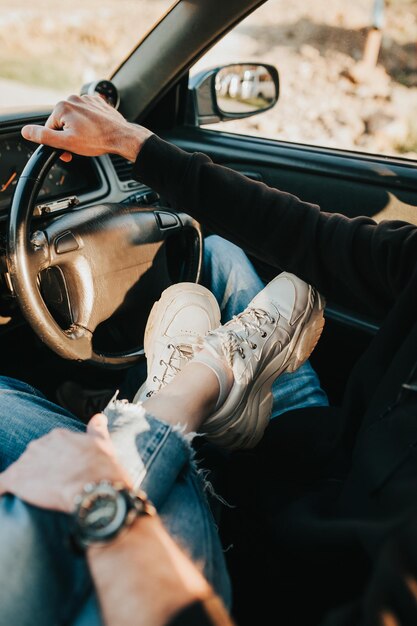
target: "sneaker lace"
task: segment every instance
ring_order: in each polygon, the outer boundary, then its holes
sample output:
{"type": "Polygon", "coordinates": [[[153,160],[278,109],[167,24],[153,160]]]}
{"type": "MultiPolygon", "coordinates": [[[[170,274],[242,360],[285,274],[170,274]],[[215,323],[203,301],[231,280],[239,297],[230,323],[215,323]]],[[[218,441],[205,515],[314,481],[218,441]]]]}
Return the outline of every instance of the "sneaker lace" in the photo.
{"type": "Polygon", "coordinates": [[[275,318],[270,315],[267,311],[257,308],[249,308],[234,317],[224,325],[222,330],[214,331],[208,334],[216,335],[220,341],[223,353],[230,367],[233,367],[234,356],[236,352],[245,360],[245,354],[242,346],[242,342],[246,342],[252,350],[257,349],[257,344],[253,342],[249,337],[255,333],[259,333],[262,338],[266,337],[267,333],[262,327],[265,322],[275,324],[275,318]],[[237,326],[237,329],[227,328],[230,326],[237,326]],[[244,332],[241,335],[239,331],[244,332]]]}
{"type": "Polygon", "coordinates": [[[159,363],[160,365],[165,367],[163,374],[159,377],[155,375],[153,376],[152,381],[155,385],[155,387],[146,393],[146,397],[150,397],[171,381],[184,365],[187,362],[193,357],[193,350],[191,345],[181,344],[180,345],[168,344],[167,348],[171,351],[167,360],[161,359],[159,363]]]}

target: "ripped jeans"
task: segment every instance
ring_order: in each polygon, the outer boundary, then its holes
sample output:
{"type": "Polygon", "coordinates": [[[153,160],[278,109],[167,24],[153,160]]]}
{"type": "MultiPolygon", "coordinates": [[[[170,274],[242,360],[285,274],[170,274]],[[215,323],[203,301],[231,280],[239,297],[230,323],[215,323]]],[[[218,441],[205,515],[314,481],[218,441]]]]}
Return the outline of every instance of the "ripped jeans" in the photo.
{"type": "MultiPolygon", "coordinates": [[[[84,559],[74,554],[68,547],[68,519],[65,515],[28,506],[14,496],[0,497],[0,625],[43,626],[71,624],[75,626],[95,626],[101,624],[97,603],[84,559]]],[[[110,416],[110,429],[119,457],[125,461],[129,455],[128,465],[137,485],[144,489],[156,506],[169,532],[185,549],[194,561],[201,565],[207,578],[229,607],[231,598],[230,584],[218,535],[204,492],[202,481],[193,463],[190,445],[184,437],[167,424],[147,415],[141,407],[116,403],[116,415],[110,416]]],[[[84,432],[85,426],[64,409],[47,400],[42,394],[23,382],[0,377],[0,472],[22,454],[29,442],[46,434],[57,427],[84,432]]],[[[218,298],[224,321],[243,310],[263,285],[244,253],[235,246],[214,235],[206,240],[204,282],[218,298]]],[[[311,366],[307,363],[293,374],[283,374],[274,385],[274,417],[289,409],[313,405],[322,406],[327,404],[327,399],[311,366]]]]}
{"type": "MultiPolygon", "coordinates": [[[[64,625],[95,626],[102,623],[85,560],[70,550],[68,516],[27,505],[13,496],[0,497],[0,626],[40,626],[64,625]]],[[[186,438],[169,425],[150,416],[139,406],[115,401],[105,411],[109,418],[109,428],[118,456],[134,480],[136,486],[144,489],[155,505],[168,531],[197,564],[201,564],[205,575],[229,607],[231,602],[230,584],[217,531],[204,494],[202,480],[193,463],[191,448],[186,438]]],[[[4,469],[21,455],[29,442],[58,427],[82,432],[86,427],[64,410],[48,400],[39,392],[23,382],[3,377],[0,381],[0,471],[4,469]]],[[[124,572],[114,572],[119,577],[124,572]]]]}

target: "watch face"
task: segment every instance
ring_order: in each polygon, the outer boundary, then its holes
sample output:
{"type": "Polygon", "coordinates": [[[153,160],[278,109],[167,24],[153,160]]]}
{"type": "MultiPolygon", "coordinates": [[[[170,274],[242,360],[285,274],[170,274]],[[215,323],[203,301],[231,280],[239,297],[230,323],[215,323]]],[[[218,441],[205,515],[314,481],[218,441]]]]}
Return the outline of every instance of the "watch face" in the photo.
{"type": "Polygon", "coordinates": [[[127,502],[123,495],[110,485],[101,484],[95,488],[92,492],[85,495],[79,508],[78,513],[77,520],[80,533],[94,541],[98,541],[101,539],[107,539],[116,533],[123,523],[127,514],[127,502]]]}

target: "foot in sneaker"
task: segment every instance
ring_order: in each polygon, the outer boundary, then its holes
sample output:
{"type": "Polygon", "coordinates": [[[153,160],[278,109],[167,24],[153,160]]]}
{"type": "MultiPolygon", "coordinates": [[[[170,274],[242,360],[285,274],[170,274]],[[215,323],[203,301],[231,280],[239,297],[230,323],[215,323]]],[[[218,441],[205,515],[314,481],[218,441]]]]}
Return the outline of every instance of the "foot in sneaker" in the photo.
{"type": "Polygon", "coordinates": [[[145,332],[144,347],[147,359],[148,375],[146,380],[135,396],[134,402],[142,402],[158,391],[172,380],[175,376],[192,357],[194,348],[208,332],[218,327],[220,323],[220,312],[218,304],[212,293],[203,286],[193,283],[178,283],[167,288],[162,294],[160,300],[155,303],[149,316],[145,332]]]}
{"type": "Polygon", "coordinates": [[[212,369],[219,379],[220,389],[225,367],[230,367],[234,378],[231,389],[216,404],[221,407],[205,420],[201,429],[212,442],[230,449],[252,447],[259,442],[268,423],[272,407],[273,398],[271,388],[276,378],[285,371],[293,372],[307,360],[317,343],[324,325],[324,300],[314,288],[293,275],[284,272],[271,281],[251,302],[245,310],[225,325],[209,333],[201,342],[201,350],[192,361],[203,363],[212,369]]]}

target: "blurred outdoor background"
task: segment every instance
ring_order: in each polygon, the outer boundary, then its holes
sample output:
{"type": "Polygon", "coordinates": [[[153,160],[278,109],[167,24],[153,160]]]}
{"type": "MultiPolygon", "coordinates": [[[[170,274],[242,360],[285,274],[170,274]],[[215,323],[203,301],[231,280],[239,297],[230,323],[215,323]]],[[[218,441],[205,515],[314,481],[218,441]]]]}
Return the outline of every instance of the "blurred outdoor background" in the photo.
{"type": "Polygon", "coordinates": [[[71,93],[78,93],[82,84],[101,78],[108,78],[136,46],[138,42],[172,4],[174,0],[72,0],[65,2],[58,0],[0,0],[0,108],[49,104],[71,93]]]}
{"type": "MultiPolygon", "coordinates": [[[[220,42],[199,61],[193,71],[227,63],[261,61],[275,65],[280,72],[281,94],[278,103],[271,111],[245,120],[217,125],[212,128],[314,145],[417,158],[417,0],[321,0],[270,0],[220,42]]],[[[71,93],[78,92],[84,82],[109,77],[147,31],[172,4],[172,0],[74,0],[66,3],[55,0],[0,0],[0,109],[48,105],[71,93]]]]}

